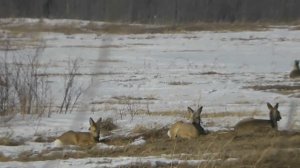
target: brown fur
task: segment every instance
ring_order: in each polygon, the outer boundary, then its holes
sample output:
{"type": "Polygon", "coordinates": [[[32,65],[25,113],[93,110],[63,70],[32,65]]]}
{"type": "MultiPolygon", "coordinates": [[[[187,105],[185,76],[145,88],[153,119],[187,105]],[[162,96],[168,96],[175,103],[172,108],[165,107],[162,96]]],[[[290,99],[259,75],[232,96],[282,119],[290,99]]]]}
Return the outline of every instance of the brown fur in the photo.
{"type": "Polygon", "coordinates": [[[206,134],[205,130],[203,128],[200,124],[201,120],[200,115],[202,110],[202,106],[196,111],[198,112],[194,112],[190,107],[188,107],[188,111],[191,113],[192,117],[192,123],[187,123],[180,121],[177,122],[173,124],[170,128],[168,132],[168,136],[172,139],[174,139],[178,137],[188,139],[196,138],[197,137],[201,134],[206,134]]]}
{"type": "Polygon", "coordinates": [[[277,131],[277,123],[281,118],[280,113],[278,110],[278,108],[279,104],[277,103],[274,107],[269,103],[267,103],[267,105],[270,111],[270,119],[252,119],[254,118],[249,119],[245,119],[236,124],[234,129],[235,131],[238,135],[245,134],[264,133],[270,132],[277,131]]]}
{"type": "Polygon", "coordinates": [[[71,130],[62,134],[61,136],[57,137],[56,141],[57,140],[59,140],[62,144],[63,145],[69,145],[86,146],[92,146],[99,142],[99,136],[100,132],[99,127],[99,123],[101,122],[102,118],[100,118],[96,124],[92,118],[90,118],[90,126],[89,131],[91,132],[76,132],[71,130]]]}

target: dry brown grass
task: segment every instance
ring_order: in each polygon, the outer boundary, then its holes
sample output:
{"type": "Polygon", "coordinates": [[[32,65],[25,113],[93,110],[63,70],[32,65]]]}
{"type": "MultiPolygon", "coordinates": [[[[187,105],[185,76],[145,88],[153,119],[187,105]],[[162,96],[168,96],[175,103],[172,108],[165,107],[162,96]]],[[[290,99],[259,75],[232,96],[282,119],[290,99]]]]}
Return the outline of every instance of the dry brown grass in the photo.
{"type": "Polygon", "coordinates": [[[300,154],[300,150],[296,149],[300,147],[300,134],[291,134],[284,132],[280,132],[276,134],[264,135],[259,134],[250,136],[240,137],[235,136],[233,132],[215,132],[198,138],[193,140],[189,140],[179,139],[175,141],[169,140],[166,135],[167,129],[161,129],[146,133],[144,136],[147,142],[145,146],[141,147],[132,147],[124,149],[119,149],[117,153],[122,156],[148,156],[165,154],[171,156],[171,154],[178,154],[185,153],[191,155],[180,156],[182,155],[173,155],[174,158],[183,159],[203,159],[212,160],[220,159],[222,162],[207,162],[200,167],[252,167],[255,165],[258,167],[293,167],[299,164],[298,157],[300,154]],[[239,158],[235,163],[226,162],[230,158],[239,158]],[[207,155],[209,154],[215,154],[213,155],[207,155]]]}
{"type": "MultiPolygon", "coordinates": [[[[294,85],[256,85],[252,86],[249,86],[244,88],[248,88],[260,91],[265,91],[277,93],[285,95],[293,94],[299,92],[300,90],[300,86],[294,85]]],[[[293,96],[295,96],[294,94],[293,96]]]]}
{"type": "Polygon", "coordinates": [[[174,81],[167,83],[170,85],[188,85],[193,84],[191,82],[179,81],[174,81]]]}
{"type": "MultiPolygon", "coordinates": [[[[229,111],[225,112],[215,112],[205,113],[205,112],[201,114],[201,118],[214,118],[231,117],[239,117],[237,118],[248,117],[257,116],[264,113],[264,112],[253,110],[255,111],[244,112],[240,111],[234,112],[229,111]]],[[[138,113],[141,114],[146,114],[153,116],[180,116],[185,118],[189,118],[190,116],[188,112],[184,111],[156,111],[158,112],[153,112],[148,114],[149,113],[138,113]]]]}
{"type": "Polygon", "coordinates": [[[145,132],[149,131],[149,128],[148,128],[143,125],[138,125],[140,124],[137,125],[133,128],[131,132],[134,134],[141,134],[145,132]]]}
{"type": "Polygon", "coordinates": [[[17,141],[13,139],[9,138],[11,137],[4,136],[6,137],[1,137],[0,140],[0,145],[7,146],[17,146],[25,144],[24,143],[24,141],[20,140],[21,141],[17,141]]]}
{"type": "Polygon", "coordinates": [[[7,157],[0,152],[0,162],[4,162],[9,161],[13,158],[7,157]]]}
{"type": "Polygon", "coordinates": [[[116,129],[119,127],[114,123],[112,118],[107,118],[101,122],[100,126],[100,130],[102,135],[107,135],[111,134],[111,131],[116,129]]]}
{"type": "Polygon", "coordinates": [[[300,90],[300,86],[283,85],[256,85],[254,86],[248,87],[253,89],[256,90],[269,90],[273,89],[278,90],[300,90]]]}
{"type": "Polygon", "coordinates": [[[206,71],[208,72],[203,72],[193,73],[189,73],[189,75],[223,75],[225,74],[213,71],[206,71]]]}
{"type": "Polygon", "coordinates": [[[11,24],[2,25],[2,29],[11,31],[15,34],[25,33],[48,32],[52,32],[61,33],[69,35],[71,34],[92,33],[101,34],[105,33],[112,34],[128,34],[163,33],[176,33],[186,31],[236,31],[259,30],[263,30],[272,24],[265,23],[267,24],[253,23],[226,23],[222,22],[214,23],[201,23],[187,24],[165,25],[147,25],[137,24],[115,23],[111,23],[99,24],[96,22],[91,22],[85,25],[77,26],[80,24],[72,23],[68,23],[52,25],[47,24],[41,20],[41,21],[34,23],[25,23],[17,25],[11,24]]]}
{"type": "Polygon", "coordinates": [[[36,137],[34,140],[34,142],[39,142],[44,143],[45,142],[49,143],[54,141],[56,138],[57,137],[45,137],[42,135],[35,135],[36,137]]]}
{"type": "MultiPolygon", "coordinates": [[[[106,139],[105,143],[110,145],[121,146],[113,149],[98,150],[100,149],[81,149],[76,152],[43,151],[43,153],[34,156],[30,153],[26,152],[22,153],[17,160],[23,161],[42,160],[64,159],[71,158],[98,157],[109,157],[132,156],[140,157],[145,156],[163,156],[171,159],[192,160],[207,160],[199,165],[193,165],[196,167],[206,168],[217,167],[276,167],[280,168],[291,167],[297,167],[300,163],[299,157],[300,155],[300,133],[282,132],[267,134],[254,134],[250,136],[237,136],[232,132],[213,132],[207,135],[190,140],[181,139],[171,140],[166,136],[167,128],[161,128],[159,129],[145,129],[140,135],[124,137],[111,137],[110,139],[106,139]],[[130,145],[134,140],[142,135],[146,141],[145,145],[134,146],[130,145]],[[231,158],[237,158],[231,162],[231,158]]],[[[174,162],[172,166],[181,167],[190,167],[192,166],[185,163],[180,163],[174,162]]],[[[171,165],[162,163],[161,167],[170,167],[171,165]]],[[[9,158],[0,157],[0,158],[5,161],[12,160],[9,158]]],[[[139,165],[143,167],[147,167],[150,165],[144,164],[139,165]]]]}
{"type": "Polygon", "coordinates": [[[116,100],[123,101],[128,101],[133,100],[133,101],[148,100],[158,100],[158,99],[152,96],[143,97],[139,97],[125,96],[114,96],[111,98],[116,100]]]}
{"type": "Polygon", "coordinates": [[[47,25],[41,22],[37,22],[39,23],[28,24],[14,25],[5,26],[1,27],[5,30],[8,30],[15,34],[26,33],[32,33],[37,32],[35,33],[42,32],[47,32],[62,33],[67,35],[74,34],[87,33],[86,31],[72,24],[53,25],[47,25]]]}

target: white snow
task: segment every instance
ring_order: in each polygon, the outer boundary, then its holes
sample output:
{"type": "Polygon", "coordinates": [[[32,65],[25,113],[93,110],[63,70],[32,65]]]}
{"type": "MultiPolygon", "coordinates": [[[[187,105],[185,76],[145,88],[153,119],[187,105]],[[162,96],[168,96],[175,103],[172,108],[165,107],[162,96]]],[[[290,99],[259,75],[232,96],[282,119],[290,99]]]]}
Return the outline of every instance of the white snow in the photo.
{"type": "Polygon", "coordinates": [[[134,142],[131,143],[131,145],[142,145],[146,143],[146,141],[142,138],[144,137],[140,137],[136,139],[135,138],[134,142]]]}
{"type": "MultiPolygon", "coordinates": [[[[273,28],[263,31],[219,32],[204,31],[200,32],[188,32],[173,34],[143,34],[117,35],[77,34],[67,35],[56,33],[42,33],[38,35],[40,39],[44,40],[46,47],[42,55],[42,63],[48,66],[46,72],[52,74],[49,79],[56,102],[60,102],[62,98],[64,77],[60,75],[66,74],[68,59],[80,59],[80,73],[84,74],[77,77],[78,85],[89,86],[80,99],[80,107],[71,113],[65,114],[52,113],[50,117],[21,116],[17,115],[7,123],[1,115],[0,138],[9,135],[13,139],[24,139],[26,144],[18,146],[0,146],[0,151],[3,155],[15,158],[23,152],[39,153],[43,150],[52,148],[51,143],[33,143],[35,136],[50,137],[55,137],[68,130],[81,131],[88,131],[88,117],[101,118],[111,117],[119,127],[114,134],[126,135],[138,125],[143,125],[148,128],[154,128],[166,126],[178,120],[184,120],[181,115],[161,115],[167,111],[186,111],[187,106],[195,108],[199,105],[204,105],[203,113],[212,114],[220,112],[245,112],[243,116],[230,116],[207,118],[202,118],[204,127],[210,131],[229,129],[242,118],[253,117],[251,112],[258,111],[254,118],[268,118],[267,102],[274,104],[279,101],[279,109],[283,118],[279,123],[279,129],[291,128],[299,130],[299,111],[296,107],[293,116],[289,116],[290,102],[299,100],[289,95],[260,91],[244,88],[251,85],[286,84],[294,85],[299,84],[299,80],[292,80],[288,78],[288,73],[292,69],[293,61],[300,58],[300,30],[291,30],[289,26],[281,28],[273,28]],[[130,114],[127,109],[129,104],[122,103],[116,98],[125,97],[137,98],[131,101],[133,108],[159,114],[155,115],[142,114],[138,115],[130,114]],[[216,74],[205,74],[209,72],[216,72],[216,74]],[[295,124],[290,126],[287,122],[295,124]],[[213,123],[210,127],[206,124],[213,123]]],[[[190,164],[200,164],[204,160],[176,160],[168,159],[158,156],[143,157],[89,158],[47,161],[25,162],[0,162],[0,168],[17,167],[67,167],[116,167],[142,163],[150,163],[154,168],[158,164],[166,164],[186,162],[190,164]]],[[[9,56],[22,56],[22,53],[30,53],[35,51],[30,47],[26,47],[20,50],[13,50],[8,53],[9,56]]],[[[80,24],[88,24],[80,21],[52,20],[44,20],[48,24],[60,24],[72,22],[80,24]]],[[[135,140],[131,145],[144,145],[145,141],[142,137],[135,140]]],[[[37,22],[32,19],[24,19],[20,21],[13,20],[15,25],[25,22],[37,22]]],[[[114,148],[103,144],[102,148],[114,148]]],[[[0,20],[4,23],[13,23],[6,20],[0,20]]],[[[1,36],[0,40],[4,40],[7,36],[1,36]]],[[[4,51],[0,49],[0,55],[4,55],[4,51]]],[[[229,160],[234,162],[234,158],[229,160]]]]}

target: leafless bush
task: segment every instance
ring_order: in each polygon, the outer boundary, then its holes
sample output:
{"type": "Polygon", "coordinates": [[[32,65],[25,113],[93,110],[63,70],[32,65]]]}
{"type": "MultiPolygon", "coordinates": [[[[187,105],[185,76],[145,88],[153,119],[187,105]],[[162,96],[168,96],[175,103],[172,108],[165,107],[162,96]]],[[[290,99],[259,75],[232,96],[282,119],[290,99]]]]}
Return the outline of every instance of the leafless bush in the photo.
{"type": "Polygon", "coordinates": [[[83,90],[82,86],[77,86],[75,85],[75,81],[76,73],[77,75],[79,68],[79,64],[78,66],[79,59],[74,59],[76,60],[69,60],[68,65],[68,71],[69,71],[65,77],[64,96],[62,102],[60,106],[59,113],[65,112],[63,113],[72,112],[77,102],[83,91],[83,90]]]}
{"type": "MultiPolygon", "coordinates": [[[[118,103],[123,105],[122,107],[117,109],[117,111],[120,116],[121,120],[126,116],[129,115],[132,121],[136,115],[140,114],[144,114],[151,115],[150,107],[150,103],[151,103],[148,98],[135,98],[129,97],[123,96],[125,97],[118,98],[118,103]]],[[[152,101],[152,98],[151,99],[152,101]]]]}
{"type": "Polygon", "coordinates": [[[5,54],[1,56],[1,61],[0,68],[2,73],[0,75],[1,80],[0,93],[1,104],[0,105],[0,110],[1,115],[16,114],[14,113],[19,112],[24,115],[27,114],[44,114],[46,107],[49,103],[50,98],[48,93],[50,92],[49,86],[47,82],[47,76],[38,76],[40,69],[41,71],[40,62],[40,58],[44,50],[45,46],[43,42],[35,49],[33,54],[29,53],[23,53],[18,55],[14,55],[14,52],[10,52],[10,44],[8,40],[6,44],[5,54]]]}
{"type": "Polygon", "coordinates": [[[9,48],[9,41],[6,41],[6,45],[4,57],[2,58],[0,66],[1,74],[0,78],[1,82],[0,87],[0,115],[3,116],[8,114],[8,111],[11,111],[10,108],[14,107],[15,102],[14,101],[13,97],[10,93],[9,95],[10,89],[8,86],[9,76],[9,70],[6,58],[7,58],[7,56],[9,48]]]}
{"type": "Polygon", "coordinates": [[[121,120],[123,120],[123,118],[126,114],[124,108],[120,108],[122,109],[118,109],[118,110],[121,120]]]}
{"type": "MultiPolygon", "coordinates": [[[[46,66],[41,67],[40,59],[45,48],[45,43],[42,41],[39,46],[35,49],[33,53],[29,52],[14,55],[16,52],[12,52],[10,42],[7,41],[4,55],[0,55],[1,60],[0,67],[1,72],[0,75],[0,115],[16,114],[18,112],[22,114],[23,116],[29,114],[37,114],[40,116],[48,112],[48,117],[50,117],[53,101],[51,93],[51,88],[48,82],[47,68],[46,66]],[[39,75],[41,74],[45,74],[47,75],[39,75]]],[[[83,91],[82,87],[76,85],[76,77],[78,73],[79,65],[78,66],[79,60],[78,59],[71,61],[70,59],[68,66],[68,72],[65,76],[65,85],[63,97],[59,110],[60,114],[62,112],[66,113],[72,111],[83,91]]]]}
{"type": "Polygon", "coordinates": [[[127,99],[126,109],[128,114],[130,115],[132,121],[136,115],[137,115],[139,110],[138,107],[138,103],[134,101],[128,100],[127,99]]]}

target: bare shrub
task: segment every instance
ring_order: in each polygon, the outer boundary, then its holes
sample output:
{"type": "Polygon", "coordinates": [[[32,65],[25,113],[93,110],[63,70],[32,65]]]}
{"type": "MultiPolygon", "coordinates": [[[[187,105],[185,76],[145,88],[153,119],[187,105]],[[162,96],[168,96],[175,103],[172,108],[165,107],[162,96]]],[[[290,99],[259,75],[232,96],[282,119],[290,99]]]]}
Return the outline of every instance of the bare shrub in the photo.
{"type": "Polygon", "coordinates": [[[75,80],[79,69],[79,59],[74,59],[76,60],[69,60],[68,65],[68,72],[66,76],[65,74],[64,92],[64,96],[62,102],[60,106],[59,113],[65,112],[63,113],[72,112],[77,102],[83,91],[83,90],[82,86],[76,86],[75,80]]]}
{"type": "MultiPolygon", "coordinates": [[[[23,116],[29,114],[37,114],[40,116],[48,112],[48,117],[50,117],[53,100],[51,93],[51,88],[48,82],[49,75],[46,74],[47,66],[41,66],[40,59],[45,48],[45,44],[42,40],[39,46],[35,48],[34,52],[22,53],[22,55],[11,52],[11,46],[8,40],[6,44],[5,54],[0,57],[1,58],[0,69],[2,73],[0,75],[0,115],[14,114],[20,112],[23,116]]],[[[79,59],[68,61],[68,72],[65,76],[65,85],[63,97],[59,110],[60,113],[65,112],[63,113],[71,112],[76,104],[83,91],[82,87],[76,85],[76,76],[78,75],[79,63],[79,59]]]]}
{"type": "Polygon", "coordinates": [[[1,62],[2,62],[0,65],[1,74],[0,78],[1,82],[0,89],[0,115],[2,116],[7,115],[9,111],[12,111],[11,108],[14,107],[15,102],[14,101],[13,97],[10,93],[9,82],[9,70],[6,58],[9,50],[9,41],[6,41],[5,52],[4,57],[0,58],[2,59],[1,62]]]}
{"type": "Polygon", "coordinates": [[[40,58],[45,47],[44,41],[41,41],[39,46],[34,49],[34,53],[22,53],[22,55],[16,55],[15,56],[13,52],[9,52],[11,47],[9,41],[7,41],[6,44],[5,54],[1,56],[1,61],[0,68],[2,73],[0,77],[1,77],[2,84],[0,87],[0,100],[1,98],[0,111],[1,115],[16,114],[14,113],[19,112],[24,115],[27,114],[44,114],[47,105],[50,99],[48,95],[50,90],[47,82],[47,76],[42,76],[42,77],[38,75],[41,69],[40,65],[40,58]]]}
{"type": "MultiPolygon", "coordinates": [[[[10,96],[9,91],[9,87],[6,86],[8,85],[1,85],[0,86],[0,115],[3,116],[7,115],[9,112],[10,111],[14,111],[10,109],[14,106],[14,103],[15,105],[14,99],[10,98],[13,96],[10,96]]],[[[1,74],[1,80],[2,79],[5,79],[5,84],[6,84],[6,79],[7,81],[5,74],[1,74]],[[3,78],[2,77],[3,75],[5,77],[3,78]]],[[[1,71],[6,73],[7,71],[5,66],[4,69],[5,71],[2,70],[3,68],[1,63],[0,67],[1,71]]],[[[3,82],[4,84],[4,80],[2,80],[3,82]]]]}
{"type": "Polygon", "coordinates": [[[126,104],[127,102],[126,106],[127,110],[126,108],[128,114],[130,115],[132,121],[134,118],[138,113],[138,103],[135,101],[130,100],[126,100],[126,104]]]}
{"type": "Polygon", "coordinates": [[[123,120],[123,117],[127,115],[126,114],[124,108],[120,108],[122,109],[118,109],[118,112],[120,116],[121,120],[123,120]]]}

